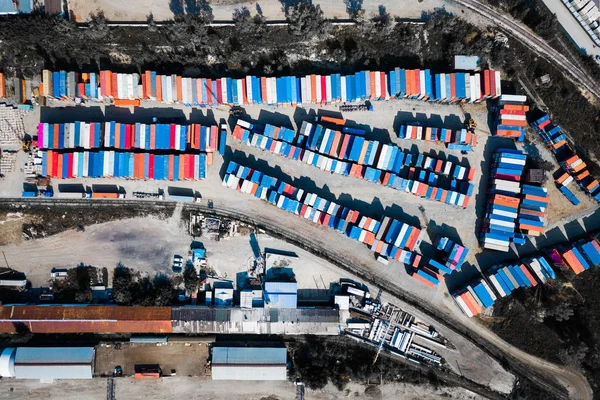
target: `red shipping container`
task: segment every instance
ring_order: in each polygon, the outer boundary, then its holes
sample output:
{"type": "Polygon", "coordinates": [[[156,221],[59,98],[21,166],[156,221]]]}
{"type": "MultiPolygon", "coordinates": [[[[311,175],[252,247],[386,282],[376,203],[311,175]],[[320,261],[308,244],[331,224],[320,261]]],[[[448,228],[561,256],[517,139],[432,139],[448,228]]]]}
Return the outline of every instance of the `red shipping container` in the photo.
{"type": "Polygon", "coordinates": [[[150,128],[150,149],[154,150],[156,147],[156,125],[152,124],[150,128]]]}
{"type": "Polygon", "coordinates": [[[453,73],[451,74],[450,75],[450,83],[451,95],[451,99],[454,100],[456,99],[456,79],[455,75],[457,75],[453,73]]]}
{"type": "Polygon", "coordinates": [[[168,178],[169,180],[173,180],[174,176],[174,155],[169,155],[168,166],[168,178]]]}
{"type": "Polygon", "coordinates": [[[242,79],[242,87],[243,103],[245,104],[249,104],[247,96],[247,91],[246,80],[244,79],[242,79]]]}
{"type": "Polygon", "coordinates": [[[104,71],[100,71],[100,78],[99,76],[100,84],[100,95],[103,96],[105,95],[105,75],[104,71]]]}
{"type": "Polygon", "coordinates": [[[218,104],[223,104],[222,93],[222,83],[221,79],[217,79],[216,81],[217,91],[216,95],[218,104]]]}
{"type": "Polygon", "coordinates": [[[126,149],[131,149],[136,146],[135,145],[135,126],[136,125],[126,124],[126,130],[125,128],[127,140],[126,141],[126,149]]]}
{"type": "Polygon", "coordinates": [[[67,162],[68,166],[67,167],[67,178],[73,178],[73,172],[72,174],[73,166],[73,153],[68,153],[67,158],[67,162]]]}
{"type": "Polygon", "coordinates": [[[207,104],[211,104],[215,102],[215,94],[213,93],[212,84],[212,79],[206,79],[205,82],[205,84],[207,88],[206,92],[207,94],[207,100],[206,98],[207,104]]]}
{"type": "Polygon", "coordinates": [[[150,179],[154,179],[154,175],[155,155],[152,153],[149,154],[149,159],[148,178],[150,179]]]}
{"type": "Polygon", "coordinates": [[[321,97],[320,101],[323,103],[327,102],[327,95],[326,80],[326,76],[322,75],[320,76],[321,92],[321,97]]]}
{"type": "Polygon", "coordinates": [[[261,77],[261,96],[263,103],[267,104],[267,88],[266,79],[265,77],[261,77]]]}
{"type": "Polygon", "coordinates": [[[169,143],[170,143],[169,147],[170,149],[174,149],[175,147],[176,129],[176,125],[174,124],[170,124],[170,139],[169,143]]]}
{"type": "Polygon", "coordinates": [[[141,78],[142,78],[142,85],[143,99],[147,99],[151,97],[151,72],[149,71],[145,71],[141,78]]]}
{"type": "Polygon", "coordinates": [[[156,100],[160,102],[164,101],[163,100],[162,85],[162,77],[161,75],[157,75],[156,78],[156,100]]]}
{"type": "Polygon", "coordinates": [[[490,78],[490,72],[489,70],[485,70],[483,74],[484,82],[484,94],[487,98],[488,95],[489,97],[491,93],[490,78]]]}
{"type": "Polygon", "coordinates": [[[218,130],[217,126],[211,126],[211,141],[210,139],[211,146],[210,146],[213,151],[216,151],[218,148],[218,130]]]}
{"type": "Polygon", "coordinates": [[[116,73],[111,73],[111,91],[113,99],[118,97],[118,74],[116,73]]]}
{"type": "Polygon", "coordinates": [[[494,71],[490,71],[490,92],[491,96],[495,97],[496,95],[496,87],[500,85],[500,82],[496,82],[495,78],[496,78],[494,71]]]}

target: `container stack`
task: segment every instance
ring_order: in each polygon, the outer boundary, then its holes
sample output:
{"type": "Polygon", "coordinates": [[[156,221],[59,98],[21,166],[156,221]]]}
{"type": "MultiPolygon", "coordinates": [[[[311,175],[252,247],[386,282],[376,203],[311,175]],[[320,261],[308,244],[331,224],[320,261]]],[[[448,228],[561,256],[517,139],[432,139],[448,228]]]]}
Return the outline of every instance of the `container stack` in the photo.
{"type": "Polygon", "coordinates": [[[113,121],[102,123],[75,122],[71,123],[59,124],[38,123],[38,145],[40,149],[73,149],[77,148],[92,149],[107,148],[129,150],[133,149],[148,150],[174,150],[183,152],[195,150],[211,153],[219,150],[219,134],[217,126],[202,126],[198,124],[185,125],[171,124],[124,124],[113,121]]]}
{"type": "Polygon", "coordinates": [[[576,154],[564,160],[559,162],[560,166],[574,178],[577,183],[583,190],[597,201],[600,202],[600,182],[594,177],[590,173],[585,162],[576,154]]]}
{"type": "Polygon", "coordinates": [[[418,265],[421,257],[413,252],[420,243],[422,231],[415,227],[387,217],[380,221],[363,215],[356,211],[319,197],[315,194],[306,192],[282,181],[264,174],[259,171],[241,165],[232,161],[228,165],[223,180],[223,185],[241,192],[249,194],[269,202],[279,208],[303,217],[315,223],[338,231],[366,245],[381,258],[397,260],[409,265],[418,265]]]}
{"type": "Polygon", "coordinates": [[[449,129],[427,127],[412,125],[401,125],[397,136],[402,139],[420,140],[444,143],[451,150],[470,151],[477,145],[477,136],[470,130],[464,129],[453,131],[449,129]]]}
{"type": "Polygon", "coordinates": [[[137,152],[107,151],[58,152],[50,150],[46,151],[40,151],[42,160],[41,167],[41,175],[60,179],[83,178],[95,178],[108,177],[132,179],[176,180],[196,180],[205,179],[206,173],[207,156],[205,153],[160,155],[146,152],[142,153],[137,152]]]}
{"type": "Polygon", "coordinates": [[[545,210],[548,205],[549,200],[548,198],[547,189],[537,186],[524,184],[521,188],[521,196],[522,194],[518,219],[518,227],[521,232],[533,236],[539,236],[544,230],[544,224],[543,220],[545,210]]]}
{"type": "Polygon", "coordinates": [[[568,172],[564,172],[560,177],[555,180],[555,182],[559,188],[561,192],[572,204],[576,206],[580,204],[580,200],[576,196],[568,187],[568,185],[575,181],[572,176],[570,176],[568,172]]]}
{"type": "Polygon", "coordinates": [[[510,243],[524,244],[524,236],[516,231],[519,214],[520,197],[521,191],[520,183],[527,157],[523,152],[517,150],[499,149],[494,153],[490,180],[489,197],[485,220],[482,226],[482,231],[480,238],[483,248],[508,252],[510,243]]]}
{"type": "Polygon", "coordinates": [[[467,316],[472,317],[480,313],[487,308],[492,306],[497,298],[493,291],[488,284],[483,278],[477,278],[474,282],[455,292],[452,296],[459,307],[467,316]]]}
{"type": "Polygon", "coordinates": [[[505,265],[498,265],[493,267],[485,273],[486,277],[501,298],[511,294],[515,290],[522,287],[535,287],[538,283],[532,274],[523,263],[516,263],[518,264],[505,265]]]}
{"type": "Polygon", "coordinates": [[[561,175],[556,181],[560,190],[574,205],[578,205],[579,201],[574,194],[567,186],[574,181],[577,182],[578,186],[598,202],[600,202],[600,182],[590,174],[586,164],[567,143],[567,137],[566,133],[562,132],[560,126],[553,125],[548,115],[545,115],[530,124],[536,131],[554,154],[560,165],[566,173],[561,175]]]}
{"type": "Polygon", "coordinates": [[[433,288],[440,284],[440,282],[444,281],[444,275],[426,266],[421,266],[411,272],[411,276],[422,283],[432,288],[433,288]]]}
{"type": "Polygon", "coordinates": [[[567,145],[567,135],[561,130],[560,126],[553,125],[548,115],[546,113],[545,115],[532,123],[531,125],[548,146],[549,150],[555,154],[560,153],[567,145]]]}
{"type": "Polygon", "coordinates": [[[455,270],[460,271],[463,264],[468,254],[468,249],[461,245],[452,241],[446,237],[439,237],[435,243],[435,247],[439,254],[442,261],[441,262],[434,259],[429,260],[429,266],[433,267],[443,274],[450,274],[455,270]]]}
{"type": "Polygon", "coordinates": [[[597,234],[597,236],[590,239],[581,240],[577,242],[569,248],[566,248],[558,250],[563,263],[567,267],[577,274],[578,274],[592,267],[600,266],[600,241],[597,234]]]}
{"type": "Polygon", "coordinates": [[[540,257],[535,257],[524,260],[524,262],[542,285],[546,283],[548,279],[556,279],[556,274],[547,261],[543,256],[538,256],[540,257]]]}
{"type": "Polygon", "coordinates": [[[527,100],[526,96],[510,95],[500,95],[499,106],[498,124],[495,132],[495,136],[513,138],[520,142],[524,141],[527,123],[526,118],[526,112],[530,109],[525,104],[527,100]]]}
{"type": "Polygon", "coordinates": [[[327,104],[339,102],[355,102],[367,100],[387,100],[393,97],[444,102],[477,102],[487,98],[493,98],[501,95],[499,71],[485,71],[473,75],[466,73],[431,74],[430,70],[409,70],[397,68],[389,73],[378,71],[361,71],[351,75],[340,74],[273,77],[247,76],[241,79],[225,78],[208,79],[183,77],[178,75],[160,75],[153,71],[145,71],[142,75],[120,73],[104,70],[99,73],[83,73],[42,70],[42,95],[57,99],[76,99],[113,102],[118,105],[136,105],[141,100],[150,100],[167,103],[177,103],[189,106],[264,104],[288,106],[298,104],[327,104]]]}
{"type": "MultiPolygon", "coordinates": [[[[472,180],[475,172],[474,168],[465,167],[422,154],[410,154],[395,146],[367,140],[362,136],[362,132],[355,134],[354,130],[344,128],[339,132],[320,125],[304,122],[296,136],[279,133],[277,137],[269,133],[265,135],[265,127],[239,120],[237,125],[232,132],[232,136],[243,143],[312,165],[324,171],[360,178],[435,201],[466,207],[472,194],[473,188],[472,180]]],[[[280,133],[286,128],[279,128],[280,133]]]]}

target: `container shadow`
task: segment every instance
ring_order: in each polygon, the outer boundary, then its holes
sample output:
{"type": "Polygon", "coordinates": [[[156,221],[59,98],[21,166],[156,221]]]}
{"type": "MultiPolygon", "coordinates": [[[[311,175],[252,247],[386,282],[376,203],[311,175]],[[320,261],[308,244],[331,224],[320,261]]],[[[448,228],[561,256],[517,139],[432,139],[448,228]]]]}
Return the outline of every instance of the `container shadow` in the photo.
{"type": "MultiPolygon", "coordinates": [[[[190,114],[188,123],[199,124],[205,126],[217,125],[217,122],[214,113],[213,109],[206,109],[204,114],[203,109],[193,108],[190,114]]],[[[224,121],[223,119],[220,120],[224,121]]]]}
{"type": "Polygon", "coordinates": [[[296,107],[293,115],[293,119],[296,125],[296,130],[298,130],[301,126],[304,121],[310,122],[314,122],[317,117],[317,112],[313,109],[308,109],[301,107],[296,107]]]}
{"type": "Polygon", "coordinates": [[[105,115],[100,107],[61,107],[57,108],[53,107],[40,107],[40,122],[45,123],[65,123],[77,121],[90,122],[101,122],[105,121],[105,115]]]}
{"type": "Polygon", "coordinates": [[[261,110],[258,119],[255,123],[263,125],[269,124],[280,127],[284,127],[294,129],[293,123],[289,116],[281,113],[265,110],[261,110]]]}

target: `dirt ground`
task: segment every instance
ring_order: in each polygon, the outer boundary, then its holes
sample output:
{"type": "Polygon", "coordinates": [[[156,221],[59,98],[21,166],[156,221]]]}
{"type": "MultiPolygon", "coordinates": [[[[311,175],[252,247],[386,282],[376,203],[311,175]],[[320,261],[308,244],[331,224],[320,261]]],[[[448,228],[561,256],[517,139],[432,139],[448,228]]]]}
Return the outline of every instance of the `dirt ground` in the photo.
{"type": "MultiPolygon", "coordinates": [[[[77,21],[84,21],[89,20],[89,15],[102,10],[109,21],[146,21],[148,15],[152,13],[155,21],[173,20],[174,14],[170,7],[170,0],[152,0],[120,2],[113,0],[70,0],[69,7],[75,14],[77,21]]],[[[423,12],[431,12],[436,8],[445,7],[449,12],[462,13],[463,8],[443,0],[407,0],[400,2],[393,0],[367,0],[362,2],[362,8],[367,15],[378,13],[379,5],[384,6],[391,15],[411,19],[420,19],[423,12]]],[[[209,0],[215,21],[230,21],[233,13],[237,8],[246,7],[254,14],[260,9],[263,15],[269,20],[285,20],[280,0],[221,1],[209,0]]],[[[349,19],[344,0],[316,0],[312,3],[320,5],[326,17],[330,18],[349,19]]],[[[471,16],[467,9],[463,14],[477,22],[482,22],[476,15],[471,16]]]]}
{"type": "Polygon", "coordinates": [[[115,366],[120,365],[125,376],[134,376],[134,364],[159,364],[165,377],[171,375],[174,369],[178,376],[193,376],[199,379],[210,379],[210,371],[205,371],[204,367],[209,354],[208,343],[191,343],[187,345],[183,343],[150,344],[130,343],[124,342],[118,350],[113,346],[99,345],[96,349],[95,367],[94,372],[96,376],[106,376],[111,375],[115,366]]]}
{"type": "MultiPolygon", "coordinates": [[[[199,380],[195,377],[176,376],[154,380],[135,380],[131,378],[115,378],[115,399],[148,399],[152,400],[182,398],[194,400],[296,400],[296,387],[289,381],[266,381],[260,382],[199,380]]],[[[462,388],[445,388],[437,389],[429,385],[389,384],[368,387],[351,382],[344,391],[339,391],[331,385],[320,391],[306,391],[305,396],[306,400],[369,399],[384,399],[397,398],[405,400],[436,400],[440,398],[447,398],[459,400],[478,400],[483,398],[462,388]]],[[[105,400],[107,385],[105,378],[96,378],[91,380],[77,381],[56,381],[52,383],[42,383],[38,381],[20,380],[0,380],[0,399],[33,399],[48,398],[66,400],[105,400]]]]}

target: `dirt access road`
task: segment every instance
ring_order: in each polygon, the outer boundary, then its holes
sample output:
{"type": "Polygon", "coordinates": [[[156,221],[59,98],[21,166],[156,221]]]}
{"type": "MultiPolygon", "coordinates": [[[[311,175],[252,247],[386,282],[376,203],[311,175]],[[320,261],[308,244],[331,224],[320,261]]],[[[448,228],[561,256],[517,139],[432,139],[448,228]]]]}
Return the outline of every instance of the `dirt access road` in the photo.
{"type": "MultiPolygon", "coordinates": [[[[234,381],[214,381],[197,377],[178,376],[152,380],[137,380],[130,378],[118,378],[114,379],[116,399],[149,400],[177,399],[196,400],[296,400],[296,387],[290,381],[234,381]]],[[[328,385],[324,389],[316,391],[306,390],[305,396],[307,400],[387,399],[420,400],[436,400],[442,398],[449,398],[459,400],[479,400],[484,398],[462,388],[435,388],[427,384],[417,385],[398,383],[375,386],[368,386],[351,383],[343,391],[339,391],[332,385],[328,385]]],[[[0,383],[0,400],[29,399],[40,399],[45,398],[67,400],[105,400],[107,396],[107,380],[103,377],[90,380],[55,381],[51,383],[43,383],[39,381],[2,379],[0,383]]]]}

